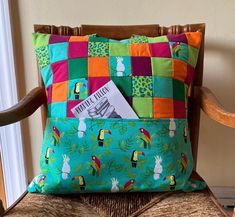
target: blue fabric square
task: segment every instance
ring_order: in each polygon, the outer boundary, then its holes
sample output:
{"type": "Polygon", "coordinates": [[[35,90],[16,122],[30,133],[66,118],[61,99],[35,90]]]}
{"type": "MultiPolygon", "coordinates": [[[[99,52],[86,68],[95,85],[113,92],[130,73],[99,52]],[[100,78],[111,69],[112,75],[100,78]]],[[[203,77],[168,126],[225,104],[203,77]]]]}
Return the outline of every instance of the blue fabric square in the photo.
{"type": "Polygon", "coordinates": [[[65,42],[61,43],[49,44],[49,50],[50,62],[52,63],[63,60],[68,59],[68,42],[65,42]]]}
{"type": "Polygon", "coordinates": [[[51,104],[50,113],[52,117],[58,117],[58,118],[62,117],[66,117],[67,109],[67,102],[56,102],[51,104]]]}
{"type": "Polygon", "coordinates": [[[52,84],[53,77],[51,67],[50,65],[47,66],[41,69],[41,75],[46,88],[50,85],[52,84]]]}
{"type": "Polygon", "coordinates": [[[110,71],[110,75],[113,76],[128,76],[132,73],[131,66],[131,62],[130,57],[126,56],[119,56],[121,57],[115,56],[111,56],[110,58],[109,56],[110,71]]]}
{"type": "Polygon", "coordinates": [[[88,96],[88,83],[87,79],[83,78],[79,79],[69,80],[68,85],[68,99],[71,100],[79,100],[86,99],[88,96]]]}
{"type": "Polygon", "coordinates": [[[164,98],[173,98],[173,83],[172,78],[156,76],[154,76],[153,79],[153,85],[154,89],[153,94],[155,97],[164,98]]]}
{"type": "Polygon", "coordinates": [[[188,62],[188,45],[184,43],[180,42],[169,42],[170,46],[170,47],[172,58],[183,60],[183,61],[188,62]]]}

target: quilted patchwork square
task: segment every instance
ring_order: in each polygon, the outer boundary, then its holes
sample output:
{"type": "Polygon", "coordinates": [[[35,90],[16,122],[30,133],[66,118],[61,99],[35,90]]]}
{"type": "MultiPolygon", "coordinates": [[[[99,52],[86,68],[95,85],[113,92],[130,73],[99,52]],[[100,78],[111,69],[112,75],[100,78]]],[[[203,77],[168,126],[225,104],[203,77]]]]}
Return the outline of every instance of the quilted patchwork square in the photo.
{"type": "Polygon", "coordinates": [[[149,37],[148,40],[149,43],[164,42],[168,42],[168,40],[167,36],[161,36],[157,37],[149,37]]]}
{"type": "Polygon", "coordinates": [[[124,76],[128,76],[132,73],[131,66],[131,60],[129,56],[122,56],[118,57],[114,56],[110,56],[109,58],[109,62],[110,76],[120,76],[118,77],[124,76]]]}
{"type": "Polygon", "coordinates": [[[174,117],[177,118],[186,118],[186,109],[185,102],[174,100],[174,117]]]}
{"type": "Polygon", "coordinates": [[[172,77],[172,59],[170,58],[161,58],[153,57],[151,58],[152,70],[152,74],[155,76],[161,76],[168,77],[172,77]]]}
{"type": "Polygon", "coordinates": [[[50,36],[49,34],[33,33],[32,36],[32,40],[34,47],[35,52],[38,48],[42,47],[47,46],[49,42],[50,36]]]}
{"type": "Polygon", "coordinates": [[[187,76],[185,80],[185,83],[188,85],[190,85],[193,79],[193,78],[195,71],[195,70],[191,65],[187,64],[187,76]]]}
{"type": "Polygon", "coordinates": [[[170,47],[168,42],[160,42],[158,43],[154,43],[150,44],[150,49],[152,58],[153,57],[160,57],[171,58],[171,54],[170,47]]]}
{"type": "Polygon", "coordinates": [[[90,95],[100,88],[108,82],[110,81],[110,78],[108,77],[89,77],[88,80],[88,94],[90,95]]]}
{"type": "Polygon", "coordinates": [[[120,91],[124,96],[125,97],[132,96],[132,78],[131,76],[119,77],[118,77],[114,76],[116,77],[111,77],[111,79],[115,84],[120,91]]]}
{"type": "Polygon", "coordinates": [[[67,99],[68,86],[68,82],[66,81],[64,82],[56,83],[52,85],[52,103],[57,102],[66,101],[67,99]]]}
{"type": "Polygon", "coordinates": [[[170,43],[172,58],[183,60],[183,61],[188,62],[188,45],[184,43],[178,42],[170,42],[170,43]]]}
{"type": "Polygon", "coordinates": [[[196,67],[197,61],[198,51],[199,50],[193,47],[189,46],[188,47],[188,63],[194,67],[196,67]]]}
{"type": "Polygon", "coordinates": [[[153,98],[153,117],[156,118],[170,118],[174,117],[174,106],[173,101],[172,99],[158,98],[153,98]]]}
{"type": "Polygon", "coordinates": [[[71,108],[73,108],[77,105],[83,101],[81,100],[68,100],[67,105],[67,117],[74,118],[75,117],[71,110],[73,109],[71,108]]]}
{"type": "Polygon", "coordinates": [[[121,43],[111,42],[109,45],[109,55],[112,56],[130,56],[130,46],[129,44],[121,43]]]}
{"type": "Polygon", "coordinates": [[[90,37],[89,40],[89,42],[109,42],[109,39],[101,37],[90,37]]]}
{"type": "Polygon", "coordinates": [[[47,104],[51,104],[52,102],[52,85],[50,85],[46,88],[47,100],[47,104]]]}
{"type": "Polygon", "coordinates": [[[186,37],[187,37],[188,45],[194,47],[194,48],[198,48],[198,49],[200,48],[201,40],[202,33],[200,32],[192,32],[194,33],[190,32],[186,32],[188,33],[185,33],[186,37]]]}
{"type": "Polygon", "coordinates": [[[151,97],[144,98],[142,97],[133,97],[133,103],[132,101],[134,111],[135,111],[139,118],[152,118],[153,116],[153,101],[151,97]]]}
{"type": "Polygon", "coordinates": [[[41,47],[36,50],[35,49],[38,65],[40,69],[41,69],[49,65],[50,63],[48,48],[48,46],[44,46],[42,47],[41,47]]]}
{"type": "Polygon", "coordinates": [[[68,99],[71,100],[79,100],[86,99],[88,96],[88,83],[87,79],[83,78],[81,78],[79,79],[69,80],[68,83],[68,99]]]}
{"type": "Polygon", "coordinates": [[[67,109],[67,102],[57,102],[50,105],[49,113],[51,116],[52,117],[57,117],[59,118],[66,117],[67,109]]]}
{"type": "Polygon", "coordinates": [[[87,57],[88,57],[88,42],[70,42],[68,48],[68,57],[70,58],[87,57]]]}
{"type": "Polygon", "coordinates": [[[187,38],[185,34],[178,34],[174,35],[167,35],[167,37],[170,43],[171,42],[182,42],[186,44],[187,44],[187,38]]]}
{"type": "Polygon", "coordinates": [[[88,60],[88,77],[102,77],[109,76],[109,58],[107,57],[89,57],[88,60]]]}
{"type": "Polygon", "coordinates": [[[183,61],[177,59],[173,59],[173,78],[179,80],[180,80],[184,82],[186,78],[187,74],[187,63],[186,63],[183,61]]]}
{"type": "Polygon", "coordinates": [[[152,77],[150,76],[133,76],[132,79],[132,96],[135,97],[151,97],[153,94],[153,84],[152,77]]]}
{"type": "Polygon", "coordinates": [[[99,42],[89,42],[88,45],[88,56],[91,57],[104,57],[109,56],[109,43],[99,42]]]}
{"type": "Polygon", "coordinates": [[[173,82],[172,78],[164,77],[154,76],[153,79],[153,95],[158,98],[173,98],[173,82]]]}
{"type": "Polygon", "coordinates": [[[66,42],[63,43],[49,44],[49,52],[50,62],[53,63],[59,61],[68,59],[68,43],[66,42]]]}
{"type": "Polygon", "coordinates": [[[86,58],[76,58],[74,59],[69,59],[68,62],[68,75],[69,79],[85,78],[88,77],[88,59],[86,58]]]}
{"type": "Polygon", "coordinates": [[[152,75],[151,62],[151,58],[149,57],[131,57],[132,71],[132,75],[135,76],[150,76],[152,75]]]}
{"type": "Polygon", "coordinates": [[[142,56],[142,57],[144,56],[149,57],[151,56],[149,46],[149,44],[145,43],[141,43],[143,44],[131,44],[130,46],[130,50],[131,56],[142,56]]]}
{"type": "Polygon", "coordinates": [[[68,80],[68,61],[66,60],[62,60],[64,61],[61,61],[51,64],[51,67],[53,75],[53,83],[61,82],[64,81],[68,80]]]}
{"type": "Polygon", "coordinates": [[[49,64],[48,66],[47,66],[42,69],[41,70],[41,74],[44,84],[46,88],[50,85],[52,84],[53,77],[51,67],[49,64]]]}
{"type": "Polygon", "coordinates": [[[178,80],[173,79],[173,98],[174,100],[178,100],[185,101],[185,88],[184,83],[178,80]]]}
{"type": "Polygon", "coordinates": [[[70,42],[88,42],[89,40],[89,36],[87,35],[85,36],[70,36],[69,41],[70,42]]]}
{"type": "Polygon", "coordinates": [[[144,43],[148,43],[148,37],[147,36],[137,35],[133,35],[130,40],[130,43],[133,44],[138,43],[136,44],[144,43]]]}
{"type": "Polygon", "coordinates": [[[69,38],[69,36],[65,36],[55,35],[51,35],[49,40],[49,44],[59,43],[64,42],[68,42],[69,38]]]}

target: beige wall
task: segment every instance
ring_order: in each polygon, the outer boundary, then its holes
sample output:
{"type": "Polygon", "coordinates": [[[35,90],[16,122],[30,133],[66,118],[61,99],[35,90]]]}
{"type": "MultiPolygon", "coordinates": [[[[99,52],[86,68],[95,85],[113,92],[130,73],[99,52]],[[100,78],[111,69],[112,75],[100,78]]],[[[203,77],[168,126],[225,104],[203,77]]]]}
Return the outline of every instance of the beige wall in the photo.
{"type": "MultiPolygon", "coordinates": [[[[219,100],[229,109],[235,112],[235,30],[235,1],[231,0],[199,0],[195,1],[189,0],[165,1],[161,0],[87,0],[69,0],[65,1],[61,0],[12,0],[13,27],[15,39],[15,49],[17,65],[18,80],[21,97],[33,88],[37,86],[36,65],[31,43],[31,34],[33,31],[33,24],[47,24],[76,26],[80,24],[147,24],[158,23],[162,25],[180,24],[204,22],[207,24],[206,35],[205,69],[204,78],[204,84],[211,89],[217,94],[219,100]]],[[[202,115],[201,123],[198,165],[198,171],[208,182],[212,186],[235,186],[235,130],[220,125],[202,115]]],[[[39,172],[39,159],[42,136],[40,121],[40,113],[38,110],[33,116],[23,123],[23,129],[25,137],[25,148],[28,174],[30,179],[39,172]]]]}

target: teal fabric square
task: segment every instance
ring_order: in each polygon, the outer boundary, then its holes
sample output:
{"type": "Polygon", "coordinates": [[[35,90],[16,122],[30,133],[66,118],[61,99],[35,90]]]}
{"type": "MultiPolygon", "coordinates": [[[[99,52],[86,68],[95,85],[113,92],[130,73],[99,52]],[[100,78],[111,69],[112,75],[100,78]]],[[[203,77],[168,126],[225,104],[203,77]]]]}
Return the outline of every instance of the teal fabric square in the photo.
{"type": "Polygon", "coordinates": [[[153,94],[153,87],[152,76],[133,76],[132,79],[132,96],[135,97],[151,97],[153,94]]]}
{"type": "Polygon", "coordinates": [[[172,58],[183,60],[183,61],[188,62],[188,45],[184,43],[180,42],[169,42],[171,51],[172,58]]]}
{"type": "Polygon", "coordinates": [[[83,78],[81,78],[79,79],[69,80],[68,83],[68,99],[71,100],[79,100],[86,99],[88,96],[88,83],[87,79],[83,78]]]}
{"type": "Polygon", "coordinates": [[[68,59],[68,42],[65,42],[61,43],[49,44],[49,50],[50,62],[53,63],[59,61],[68,59]]]}
{"type": "Polygon", "coordinates": [[[52,84],[53,76],[51,68],[51,66],[49,65],[41,69],[41,75],[46,88],[50,85],[52,84]]]}
{"type": "Polygon", "coordinates": [[[57,117],[59,118],[66,117],[67,111],[67,102],[55,102],[49,105],[51,106],[50,111],[51,117],[57,117]]]}
{"type": "Polygon", "coordinates": [[[131,67],[131,61],[130,57],[126,56],[111,56],[110,58],[109,56],[110,73],[111,76],[127,76],[131,75],[132,72],[131,67]]]}
{"type": "Polygon", "coordinates": [[[185,86],[183,82],[178,80],[173,79],[173,96],[174,100],[186,101],[185,100],[185,86]]]}
{"type": "Polygon", "coordinates": [[[173,97],[173,82],[172,78],[156,76],[154,76],[153,79],[153,94],[155,97],[162,98],[168,98],[172,99],[173,97]]]}

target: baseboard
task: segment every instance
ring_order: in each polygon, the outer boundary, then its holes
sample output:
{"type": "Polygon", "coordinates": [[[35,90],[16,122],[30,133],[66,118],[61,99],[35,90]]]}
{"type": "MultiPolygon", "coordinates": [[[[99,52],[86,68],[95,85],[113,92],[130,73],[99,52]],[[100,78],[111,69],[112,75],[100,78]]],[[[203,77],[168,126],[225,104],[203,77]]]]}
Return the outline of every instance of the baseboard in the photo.
{"type": "Polygon", "coordinates": [[[222,205],[227,206],[235,206],[235,187],[210,187],[211,190],[218,199],[222,205]]]}

